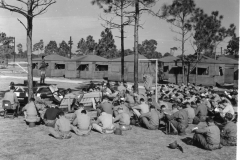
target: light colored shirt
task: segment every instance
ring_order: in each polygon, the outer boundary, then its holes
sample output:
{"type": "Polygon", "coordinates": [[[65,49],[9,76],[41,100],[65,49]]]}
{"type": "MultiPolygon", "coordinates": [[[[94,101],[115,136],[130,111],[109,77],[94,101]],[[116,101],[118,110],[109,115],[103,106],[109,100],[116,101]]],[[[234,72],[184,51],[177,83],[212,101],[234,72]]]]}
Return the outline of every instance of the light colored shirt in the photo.
{"type": "Polygon", "coordinates": [[[147,117],[149,120],[150,124],[157,126],[159,125],[159,117],[160,119],[159,113],[155,110],[151,110],[150,112],[142,114],[141,117],[147,117]]]}
{"type": "Polygon", "coordinates": [[[111,114],[108,114],[104,112],[102,112],[102,115],[98,117],[98,120],[96,121],[97,125],[100,121],[101,125],[102,123],[103,129],[111,128],[113,123],[113,118],[111,114]]]}
{"type": "Polygon", "coordinates": [[[134,109],[139,109],[141,112],[141,114],[148,113],[149,111],[149,106],[145,103],[141,103],[140,105],[132,107],[134,109]]]}
{"type": "Polygon", "coordinates": [[[18,101],[16,94],[12,91],[8,91],[10,92],[6,92],[4,96],[4,99],[2,100],[6,100],[10,101],[10,102],[12,105],[19,102],[18,101]]]}
{"type": "Polygon", "coordinates": [[[119,121],[119,124],[122,125],[130,125],[130,118],[129,114],[123,112],[123,113],[117,115],[113,121],[114,122],[119,121]]]}
{"type": "Polygon", "coordinates": [[[189,107],[184,109],[188,112],[188,122],[191,123],[192,123],[195,116],[195,112],[193,108],[189,107]]]}
{"type": "Polygon", "coordinates": [[[36,116],[37,115],[37,111],[35,106],[34,103],[35,102],[32,102],[28,103],[25,107],[24,106],[22,110],[26,110],[27,115],[32,115],[36,116]]]}
{"type": "Polygon", "coordinates": [[[55,130],[57,130],[63,132],[69,132],[71,129],[71,125],[69,120],[64,117],[60,117],[59,120],[58,118],[55,124],[55,130]]]}
{"type": "Polygon", "coordinates": [[[234,110],[232,105],[231,104],[227,104],[227,106],[222,110],[222,114],[224,117],[226,113],[232,113],[230,114],[234,115],[234,110]]]}
{"type": "Polygon", "coordinates": [[[91,119],[90,118],[87,114],[81,114],[83,113],[79,114],[78,114],[76,119],[74,120],[73,125],[77,125],[80,130],[88,130],[91,123],[91,119]]]}

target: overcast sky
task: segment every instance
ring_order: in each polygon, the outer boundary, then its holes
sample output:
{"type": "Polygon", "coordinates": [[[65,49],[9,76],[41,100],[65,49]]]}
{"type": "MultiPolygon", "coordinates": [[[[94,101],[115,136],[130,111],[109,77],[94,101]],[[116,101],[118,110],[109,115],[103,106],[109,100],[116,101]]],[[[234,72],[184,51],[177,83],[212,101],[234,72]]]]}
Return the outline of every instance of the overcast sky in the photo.
{"type": "MultiPolygon", "coordinates": [[[[97,43],[101,33],[104,29],[100,24],[104,22],[98,18],[100,14],[104,17],[103,11],[96,5],[92,5],[90,0],[57,0],[57,3],[49,7],[48,11],[45,14],[41,15],[34,19],[33,28],[33,44],[43,39],[45,45],[47,45],[50,40],[54,40],[59,44],[62,40],[69,41],[71,35],[74,43],[73,49],[75,53],[77,44],[81,38],[85,38],[89,35],[92,35],[97,43]]],[[[155,39],[158,43],[157,50],[163,54],[170,51],[170,47],[179,47],[182,45],[178,42],[174,41],[175,33],[172,33],[170,29],[171,25],[163,20],[157,18],[147,14],[143,14],[141,17],[141,24],[143,24],[143,29],[139,29],[139,43],[147,39],[155,39]]],[[[239,37],[239,0],[195,0],[196,5],[201,8],[207,13],[209,14],[213,11],[218,10],[220,14],[224,16],[222,23],[223,26],[228,27],[232,22],[238,27],[236,32],[239,37]]],[[[16,43],[22,43],[26,50],[26,32],[22,25],[18,22],[17,17],[25,23],[26,21],[24,17],[15,13],[10,12],[6,10],[0,9],[0,32],[5,32],[9,36],[16,36],[16,43]]],[[[134,44],[133,27],[131,26],[126,28],[125,39],[125,49],[132,49],[134,44]]],[[[173,0],[159,0],[153,8],[156,12],[164,3],[170,4],[173,0]]],[[[120,50],[120,39],[115,36],[120,36],[119,30],[112,30],[113,34],[115,38],[115,43],[120,50]]],[[[190,54],[195,53],[189,41],[186,44],[186,54],[190,54]]],[[[226,48],[229,39],[227,39],[217,47],[217,52],[220,52],[220,47],[226,48]]],[[[5,0],[10,3],[16,4],[15,0],[5,0]]],[[[181,53],[180,48],[179,50],[175,51],[175,56],[181,53]]]]}

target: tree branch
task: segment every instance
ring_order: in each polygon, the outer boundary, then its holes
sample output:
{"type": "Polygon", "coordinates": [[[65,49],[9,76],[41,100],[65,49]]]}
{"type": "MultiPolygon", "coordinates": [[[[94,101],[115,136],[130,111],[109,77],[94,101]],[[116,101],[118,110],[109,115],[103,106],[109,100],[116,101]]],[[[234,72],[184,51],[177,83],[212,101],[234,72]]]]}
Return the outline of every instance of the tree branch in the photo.
{"type": "Polygon", "coordinates": [[[22,21],[17,18],[18,21],[23,25],[26,30],[27,30],[27,28],[22,21]]]}

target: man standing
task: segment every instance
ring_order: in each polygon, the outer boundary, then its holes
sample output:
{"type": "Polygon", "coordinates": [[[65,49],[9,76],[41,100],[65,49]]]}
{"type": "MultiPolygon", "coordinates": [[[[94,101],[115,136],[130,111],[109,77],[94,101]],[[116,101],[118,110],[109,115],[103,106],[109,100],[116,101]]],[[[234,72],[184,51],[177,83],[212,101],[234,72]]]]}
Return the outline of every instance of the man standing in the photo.
{"type": "Polygon", "coordinates": [[[141,124],[145,127],[150,130],[157,130],[159,127],[159,113],[156,111],[154,106],[152,104],[150,107],[150,112],[142,114],[139,118],[140,118],[140,124],[141,124]]]}
{"type": "Polygon", "coordinates": [[[15,88],[16,87],[12,86],[10,87],[10,91],[5,93],[3,100],[7,100],[10,101],[12,108],[14,110],[14,114],[17,118],[18,114],[18,109],[20,108],[20,104],[15,93],[14,92],[15,88]]]}
{"type": "Polygon", "coordinates": [[[47,68],[45,61],[45,56],[42,56],[42,61],[41,65],[39,69],[40,69],[40,84],[45,84],[46,70],[46,66],[47,68]]]}
{"type": "Polygon", "coordinates": [[[193,137],[193,145],[200,147],[204,149],[211,150],[219,149],[221,148],[220,141],[220,132],[219,128],[215,125],[213,119],[209,117],[206,120],[208,126],[202,129],[197,129],[192,131],[195,133],[193,137]]]}

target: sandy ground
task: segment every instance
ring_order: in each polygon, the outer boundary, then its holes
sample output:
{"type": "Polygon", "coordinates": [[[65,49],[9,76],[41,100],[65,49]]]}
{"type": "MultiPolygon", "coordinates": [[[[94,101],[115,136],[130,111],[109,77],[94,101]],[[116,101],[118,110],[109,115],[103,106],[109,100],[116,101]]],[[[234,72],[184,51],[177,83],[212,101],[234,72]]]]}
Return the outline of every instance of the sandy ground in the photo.
{"type": "MultiPolygon", "coordinates": [[[[29,128],[25,123],[23,117],[12,119],[0,117],[0,160],[67,160],[65,159],[72,160],[80,159],[89,160],[139,160],[177,160],[181,159],[190,160],[232,160],[236,159],[236,147],[225,147],[220,150],[211,151],[207,151],[185,144],[183,139],[187,137],[190,138],[194,135],[189,131],[195,126],[190,126],[187,131],[187,135],[183,137],[177,136],[165,135],[161,130],[151,131],[133,126],[132,131],[125,131],[122,136],[101,134],[92,131],[90,135],[86,137],[76,136],[74,133],[72,138],[67,140],[57,140],[49,136],[48,128],[42,125],[34,128],[29,128]],[[184,153],[176,149],[174,150],[167,147],[170,142],[176,141],[183,147],[184,153]]],[[[8,88],[9,84],[12,80],[15,84],[19,83],[23,83],[23,79],[15,78],[0,78],[0,100],[8,88]]],[[[54,82],[56,84],[61,88],[73,88],[77,93],[79,85],[78,83],[54,82]]],[[[198,126],[205,126],[206,124],[202,123],[198,126]]]]}

